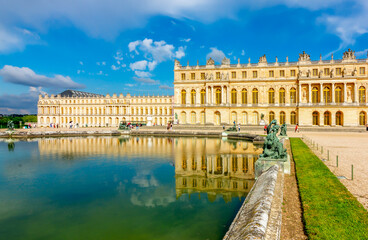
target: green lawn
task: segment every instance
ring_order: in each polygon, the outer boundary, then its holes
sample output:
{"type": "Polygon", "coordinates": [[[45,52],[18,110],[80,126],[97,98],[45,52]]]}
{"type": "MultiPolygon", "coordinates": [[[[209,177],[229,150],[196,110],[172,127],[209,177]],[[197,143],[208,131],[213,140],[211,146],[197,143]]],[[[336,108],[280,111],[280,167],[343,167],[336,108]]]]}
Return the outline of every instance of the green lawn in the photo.
{"type": "Polygon", "coordinates": [[[304,142],[298,138],[290,138],[291,147],[295,163],[296,173],[303,210],[303,216],[305,224],[306,233],[310,239],[329,239],[333,240],[342,239],[368,239],[368,213],[358,201],[334,175],[316,155],[314,155],[304,142]]]}

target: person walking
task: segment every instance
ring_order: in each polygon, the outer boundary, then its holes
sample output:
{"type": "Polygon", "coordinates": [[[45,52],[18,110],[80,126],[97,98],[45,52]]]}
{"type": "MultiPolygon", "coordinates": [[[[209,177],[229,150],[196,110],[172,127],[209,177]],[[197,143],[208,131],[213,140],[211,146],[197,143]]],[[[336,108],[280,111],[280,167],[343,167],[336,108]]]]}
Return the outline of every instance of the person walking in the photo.
{"type": "Polygon", "coordinates": [[[240,126],[241,126],[239,122],[238,124],[238,132],[240,132],[240,126]]]}
{"type": "Polygon", "coordinates": [[[265,124],[264,127],[264,134],[268,133],[267,132],[267,124],[265,124]]]}
{"type": "Polygon", "coordinates": [[[295,127],[295,132],[298,132],[299,134],[299,129],[298,122],[295,127]]]}

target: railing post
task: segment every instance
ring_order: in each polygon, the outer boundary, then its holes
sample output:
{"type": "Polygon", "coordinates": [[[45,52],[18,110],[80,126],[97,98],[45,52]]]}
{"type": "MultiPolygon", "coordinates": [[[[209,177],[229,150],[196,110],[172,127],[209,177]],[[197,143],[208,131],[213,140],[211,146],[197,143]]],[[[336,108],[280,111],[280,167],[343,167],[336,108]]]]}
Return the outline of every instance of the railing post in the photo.
{"type": "Polygon", "coordinates": [[[336,155],[336,167],[338,167],[338,155],[336,155]]]}
{"type": "Polygon", "coordinates": [[[351,165],[351,180],[353,180],[353,165],[351,165]]]}

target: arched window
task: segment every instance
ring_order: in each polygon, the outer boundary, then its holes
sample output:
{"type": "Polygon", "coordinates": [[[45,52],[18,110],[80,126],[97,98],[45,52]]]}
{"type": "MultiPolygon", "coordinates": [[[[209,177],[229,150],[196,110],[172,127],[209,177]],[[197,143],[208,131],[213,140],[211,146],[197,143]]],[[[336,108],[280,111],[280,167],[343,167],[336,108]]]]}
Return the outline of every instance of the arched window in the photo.
{"type": "Polygon", "coordinates": [[[367,123],[366,118],[366,114],[363,110],[361,113],[360,111],[359,118],[359,125],[363,125],[362,126],[366,125],[366,121],[367,123]]]}
{"type": "Polygon", "coordinates": [[[335,102],[338,103],[342,103],[343,99],[342,98],[342,91],[341,87],[336,87],[335,90],[335,102]]]}
{"type": "Polygon", "coordinates": [[[290,91],[290,102],[291,104],[295,104],[296,102],[296,89],[295,88],[291,88],[290,91]]]}
{"type": "Polygon", "coordinates": [[[200,114],[200,120],[201,124],[205,124],[205,113],[203,110],[200,114]]]}
{"type": "Polygon", "coordinates": [[[365,103],[366,101],[366,90],[364,86],[360,86],[362,87],[359,87],[359,103],[365,103]]]}
{"type": "Polygon", "coordinates": [[[247,124],[247,112],[242,112],[242,117],[241,115],[242,120],[242,124],[244,125],[247,124]]]}
{"type": "Polygon", "coordinates": [[[339,110],[336,114],[336,125],[339,126],[343,126],[343,113],[340,111],[339,110]]]}
{"type": "Polygon", "coordinates": [[[280,124],[284,124],[285,122],[285,112],[281,111],[283,112],[280,112],[280,124]]]}
{"type": "Polygon", "coordinates": [[[331,91],[329,87],[325,87],[323,91],[324,91],[323,94],[324,100],[323,98],[324,102],[325,103],[330,103],[331,101],[331,91]]]}
{"type": "Polygon", "coordinates": [[[292,111],[290,115],[290,124],[294,124],[292,125],[296,124],[296,112],[292,111]]]}
{"type": "Polygon", "coordinates": [[[206,100],[205,102],[206,95],[206,93],[205,89],[202,89],[201,92],[201,104],[205,104],[206,100]]]}
{"type": "Polygon", "coordinates": [[[324,125],[327,126],[331,125],[331,113],[327,111],[324,113],[324,125]]]}
{"type": "Polygon", "coordinates": [[[254,104],[258,104],[258,91],[255,87],[252,91],[252,103],[254,104]]]}
{"type": "Polygon", "coordinates": [[[221,97],[222,93],[221,95],[221,89],[217,88],[219,89],[216,89],[216,104],[221,104],[222,100],[221,102],[221,97]]]}
{"type": "Polygon", "coordinates": [[[191,123],[194,124],[196,123],[196,113],[195,112],[191,112],[191,123]]]}
{"type": "Polygon", "coordinates": [[[279,104],[285,104],[285,89],[284,88],[280,88],[279,93],[279,104]]]}
{"type": "Polygon", "coordinates": [[[319,91],[317,87],[313,87],[312,90],[312,103],[318,103],[319,101],[319,91]]]}
{"type": "Polygon", "coordinates": [[[269,104],[274,104],[275,102],[275,93],[273,88],[270,88],[268,92],[269,104]]]}
{"type": "Polygon", "coordinates": [[[186,112],[182,112],[181,115],[181,119],[180,119],[182,124],[186,124],[186,112]]]}
{"type": "Polygon", "coordinates": [[[191,90],[191,104],[195,104],[196,102],[196,92],[193,88],[193,90],[191,90]]]}
{"type": "Polygon", "coordinates": [[[183,90],[181,92],[181,104],[186,104],[186,92],[187,91],[183,90]]]}
{"type": "Polygon", "coordinates": [[[315,110],[312,114],[313,122],[312,124],[315,125],[317,125],[318,127],[319,123],[319,113],[316,111],[315,110]]]}
{"type": "Polygon", "coordinates": [[[232,89],[231,92],[231,104],[237,104],[237,90],[236,89],[232,89]]]}
{"type": "Polygon", "coordinates": [[[244,87],[242,90],[242,104],[247,104],[247,91],[244,87]]]}
{"type": "Polygon", "coordinates": [[[218,112],[215,112],[215,123],[216,125],[220,125],[221,123],[221,116],[220,112],[216,111],[218,112]]]}
{"type": "Polygon", "coordinates": [[[235,122],[236,124],[237,122],[237,113],[236,112],[232,112],[231,115],[231,123],[235,122]]]}
{"type": "Polygon", "coordinates": [[[273,111],[272,111],[270,112],[269,113],[269,122],[270,122],[275,119],[275,115],[273,111]]]}

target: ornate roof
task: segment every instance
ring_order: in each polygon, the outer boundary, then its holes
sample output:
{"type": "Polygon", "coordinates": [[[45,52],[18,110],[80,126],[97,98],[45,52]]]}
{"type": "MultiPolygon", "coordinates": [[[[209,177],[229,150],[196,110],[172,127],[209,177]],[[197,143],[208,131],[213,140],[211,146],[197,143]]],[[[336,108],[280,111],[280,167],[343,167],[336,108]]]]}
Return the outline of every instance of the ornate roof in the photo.
{"type": "Polygon", "coordinates": [[[65,91],[61,93],[60,92],[61,97],[102,97],[105,95],[91,93],[79,91],[73,90],[67,90],[65,91]]]}

